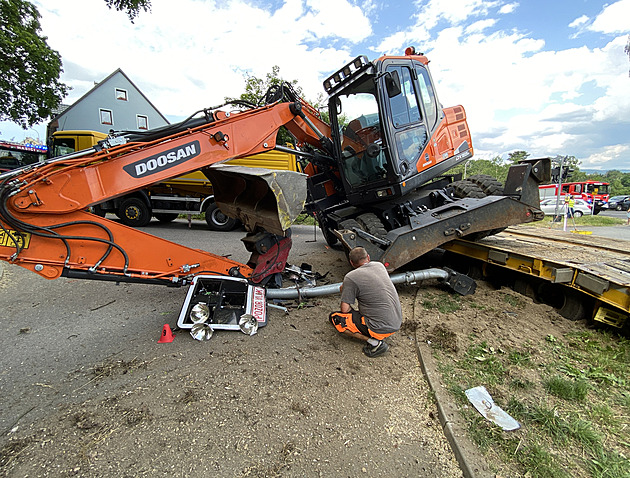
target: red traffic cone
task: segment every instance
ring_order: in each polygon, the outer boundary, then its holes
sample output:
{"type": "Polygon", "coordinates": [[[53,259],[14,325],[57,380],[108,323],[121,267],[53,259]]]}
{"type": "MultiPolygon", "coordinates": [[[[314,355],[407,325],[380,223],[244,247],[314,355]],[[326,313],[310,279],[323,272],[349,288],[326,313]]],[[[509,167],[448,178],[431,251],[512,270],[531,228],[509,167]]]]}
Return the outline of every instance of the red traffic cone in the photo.
{"type": "Polygon", "coordinates": [[[157,343],[169,343],[173,342],[174,337],[170,328],[169,324],[164,324],[161,336],[157,343]]]}

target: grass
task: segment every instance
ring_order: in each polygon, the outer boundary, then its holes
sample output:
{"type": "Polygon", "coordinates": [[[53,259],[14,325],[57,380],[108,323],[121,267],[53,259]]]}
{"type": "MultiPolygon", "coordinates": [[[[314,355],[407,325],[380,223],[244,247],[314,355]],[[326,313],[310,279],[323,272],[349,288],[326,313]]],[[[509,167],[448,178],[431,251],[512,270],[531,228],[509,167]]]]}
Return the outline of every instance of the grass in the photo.
{"type": "MultiPolygon", "coordinates": [[[[588,226],[592,227],[603,226],[613,226],[626,224],[627,220],[625,218],[621,218],[597,215],[593,216],[586,216],[586,215],[579,218],[575,218],[575,222],[576,226],[588,226]]],[[[541,227],[562,227],[563,221],[555,223],[552,222],[552,216],[545,216],[543,220],[525,224],[528,226],[541,227]]],[[[573,221],[568,218],[568,224],[573,225],[573,221]]]]}
{"type": "Polygon", "coordinates": [[[460,296],[453,295],[446,293],[435,294],[427,293],[422,300],[422,305],[425,310],[436,310],[439,312],[446,314],[458,311],[461,307],[460,296]]]}
{"type": "Polygon", "coordinates": [[[630,474],[630,382],[626,379],[630,352],[630,340],[607,332],[589,330],[557,336],[548,335],[537,343],[527,343],[512,347],[493,345],[474,336],[470,336],[464,350],[457,355],[444,349],[434,349],[443,382],[454,398],[467,425],[470,436],[484,454],[494,472],[501,476],[627,478],[630,474]],[[521,423],[521,430],[505,433],[492,422],[482,417],[468,402],[464,390],[483,384],[497,404],[521,423]]]}

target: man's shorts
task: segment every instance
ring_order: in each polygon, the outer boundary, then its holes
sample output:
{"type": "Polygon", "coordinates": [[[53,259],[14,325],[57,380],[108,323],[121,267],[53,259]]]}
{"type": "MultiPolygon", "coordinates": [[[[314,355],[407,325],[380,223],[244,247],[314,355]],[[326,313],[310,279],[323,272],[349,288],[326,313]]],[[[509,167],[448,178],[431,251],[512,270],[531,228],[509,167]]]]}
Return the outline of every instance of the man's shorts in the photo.
{"type": "Polygon", "coordinates": [[[395,332],[387,333],[378,333],[371,330],[367,327],[364,317],[357,311],[351,308],[351,311],[347,313],[343,313],[339,311],[333,312],[329,315],[329,319],[336,329],[341,333],[347,330],[353,333],[359,333],[365,336],[375,338],[373,339],[382,340],[395,332]]]}

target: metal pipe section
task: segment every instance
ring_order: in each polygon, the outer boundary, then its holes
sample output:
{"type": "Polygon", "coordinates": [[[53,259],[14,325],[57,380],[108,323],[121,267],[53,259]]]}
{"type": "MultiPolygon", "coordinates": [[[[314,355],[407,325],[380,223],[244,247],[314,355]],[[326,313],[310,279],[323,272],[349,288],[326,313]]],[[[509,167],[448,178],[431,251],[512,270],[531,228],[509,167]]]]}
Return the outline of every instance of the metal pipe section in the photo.
{"type": "MultiPolygon", "coordinates": [[[[266,292],[266,299],[288,299],[309,298],[340,293],[342,283],[336,283],[323,286],[299,289],[295,288],[269,289],[266,292]]],[[[424,270],[400,273],[390,276],[393,283],[398,284],[402,283],[407,285],[426,280],[433,279],[446,280],[450,278],[450,273],[445,270],[434,268],[424,270]]]]}

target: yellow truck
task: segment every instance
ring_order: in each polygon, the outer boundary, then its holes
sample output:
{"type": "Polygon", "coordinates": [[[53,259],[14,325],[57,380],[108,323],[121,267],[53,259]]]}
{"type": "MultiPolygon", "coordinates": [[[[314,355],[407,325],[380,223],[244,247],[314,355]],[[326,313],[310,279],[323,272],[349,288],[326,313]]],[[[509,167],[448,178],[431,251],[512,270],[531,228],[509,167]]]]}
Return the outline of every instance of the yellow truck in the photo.
{"type": "MultiPolygon", "coordinates": [[[[239,224],[238,220],[228,217],[221,212],[214,201],[212,185],[206,176],[199,170],[152,186],[148,188],[106,201],[96,206],[93,212],[102,216],[109,212],[115,214],[123,224],[135,227],[147,226],[154,216],[159,222],[171,222],[181,214],[205,214],[205,219],[210,229],[220,231],[232,230],[239,224]]],[[[55,157],[89,148],[106,138],[106,134],[93,131],[68,131],[53,132],[50,146],[51,156],[55,157]]],[[[295,155],[278,151],[271,151],[243,158],[229,161],[230,164],[279,170],[302,171],[295,155]]]]}

